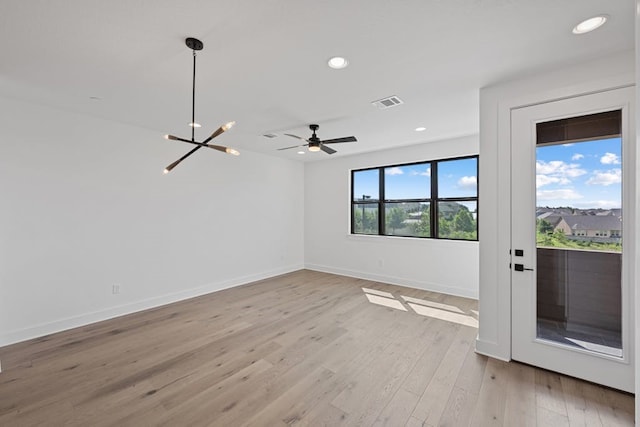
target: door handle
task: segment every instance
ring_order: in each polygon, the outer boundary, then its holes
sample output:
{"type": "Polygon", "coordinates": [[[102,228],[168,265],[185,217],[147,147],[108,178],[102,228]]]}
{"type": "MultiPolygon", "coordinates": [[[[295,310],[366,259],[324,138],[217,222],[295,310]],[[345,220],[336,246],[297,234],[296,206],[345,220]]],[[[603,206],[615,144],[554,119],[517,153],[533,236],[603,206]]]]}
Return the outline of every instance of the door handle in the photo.
{"type": "Polygon", "coordinates": [[[534,271],[534,269],[530,268],[525,268],[523,264],[519,264],[515,263],[514,266],[515,271],[534,271]]]}

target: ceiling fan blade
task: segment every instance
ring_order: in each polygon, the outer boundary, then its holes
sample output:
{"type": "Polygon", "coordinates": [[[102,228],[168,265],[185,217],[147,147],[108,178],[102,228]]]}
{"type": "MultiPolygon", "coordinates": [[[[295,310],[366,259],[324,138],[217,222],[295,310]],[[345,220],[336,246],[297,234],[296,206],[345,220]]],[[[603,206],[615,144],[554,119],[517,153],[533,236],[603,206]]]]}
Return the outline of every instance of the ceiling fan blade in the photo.
{"type": "Polygon", "coordinates": [[[336,153],[336,150],[333,149],[324,145],[322,142],[320,145],[320,149],[326,153],[328,154],[332,154],[336,153]]]}
{"type": "Polygon", "coordinates": [[[345,137],[327,140],[321,141],[322,144],[344,143],[349,142],[355,142],[358,140],[353,136],[348,136],[350,137],[345,137]]]}
{"type": "Polygon", "coordinates": [[[294,138],[299,139],[304,141],[308,141],[308,140],[299,136],[293,134],[289,134],[285,133],[284,135],[294,138]]]}
{"type": "Polygon", "coordinates": [[[308,146],[308,144],[304,144],[302,145],[298,145],[282,148],[277,149],[278,151],[287,150],[289,149],[301,147],[308,146]]]}

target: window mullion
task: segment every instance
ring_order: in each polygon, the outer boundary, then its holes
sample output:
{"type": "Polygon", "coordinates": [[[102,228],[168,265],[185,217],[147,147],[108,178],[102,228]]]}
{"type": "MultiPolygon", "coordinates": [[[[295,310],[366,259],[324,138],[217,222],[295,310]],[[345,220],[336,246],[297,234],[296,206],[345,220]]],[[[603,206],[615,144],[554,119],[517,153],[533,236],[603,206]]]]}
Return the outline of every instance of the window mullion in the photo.
{"type": "Polygon", "coordinates": [[[385,235],[386,231],[384,226],[385,224],[385,214],[384,203],[386,198],[384,188],[385,183],[384,180],[384,168],[379,168],[379,189],[378,212],[378,235],[385,235]]]}
{"type": "Polygon", "coordinates": [[[431,172],[431,193],[430,214],[431,236],[433,238],[439,238],[438,225],[438,202],[437,204],[438,196],[438,186],[437,182],[438,172],[438,161],[433,161],[430,166],[431,172]]]}

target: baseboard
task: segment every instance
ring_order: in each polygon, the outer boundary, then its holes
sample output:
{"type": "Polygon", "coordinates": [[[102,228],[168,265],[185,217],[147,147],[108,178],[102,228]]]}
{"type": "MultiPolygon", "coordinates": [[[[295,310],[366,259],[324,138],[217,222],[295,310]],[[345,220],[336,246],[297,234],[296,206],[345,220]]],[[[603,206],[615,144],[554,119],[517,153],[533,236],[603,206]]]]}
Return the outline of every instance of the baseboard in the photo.
{"type": "Polygon", "coordinates": [[[478,338],[476,340],[475,352],[482,355],[507,362],[511,360],[510,354],[505,354],[505,350],[501,348],[494,342],[485,341],[478,338]]]}
{"type": "Polygon", "coordinates": [[[153,308],[223,290],[303,269],[303,265],[294,265],[214,283],[186,290],[154,297],[93,312],[57,320],[6,333],[0,334],[0,347],[70,329],[153,308]]]}
{"type": "Polygon", "coordinates": [[[418,289],[474,299],[478,300],[478,290],[467,290],[448,286],[436,283],[392,276],[389,276],[354,270],[338,268],[315,264],[306,263],[305,268],[311,270],[341,275],[351,277],[380,282],[408,287],[418,289]]]}

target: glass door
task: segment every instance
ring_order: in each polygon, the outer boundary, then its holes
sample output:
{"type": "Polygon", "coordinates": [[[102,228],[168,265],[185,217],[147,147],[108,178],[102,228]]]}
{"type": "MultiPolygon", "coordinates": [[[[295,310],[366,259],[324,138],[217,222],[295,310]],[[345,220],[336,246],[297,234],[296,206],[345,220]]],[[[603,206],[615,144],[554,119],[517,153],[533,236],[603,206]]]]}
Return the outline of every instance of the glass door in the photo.
{"type": "Polygon", "coordinates": [[[623,219],[632,212],[633,193],[625,191],[627,170],[633,166],[632,144],[626,144],[633,89],[611,91],[523,108],[512,111],[512,244],[511,255],[512,277],[512,355],[514,359],[630,392],[634,386],[630,339],[632,298],[628,272],[634,240],[623,219]]]}

